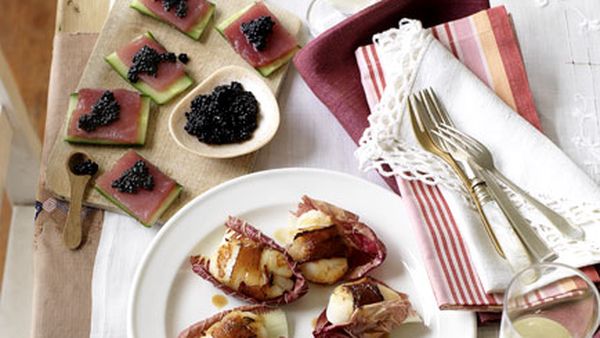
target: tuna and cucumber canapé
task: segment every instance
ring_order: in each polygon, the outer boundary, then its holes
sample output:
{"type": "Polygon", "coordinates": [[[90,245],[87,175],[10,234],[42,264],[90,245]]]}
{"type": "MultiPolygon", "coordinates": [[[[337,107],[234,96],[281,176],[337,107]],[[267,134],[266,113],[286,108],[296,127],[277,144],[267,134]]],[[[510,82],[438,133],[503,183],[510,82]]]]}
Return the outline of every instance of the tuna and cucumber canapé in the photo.
{"type": "Polygon", "coordinates": [[[180,194],[182,187],[135,151],[130,150],[114,164],[111,170],[106,172],[96,180],[96,189],[111,202],[146,226],[152,226],[180,194]]]}
{"type": "Polygon", "coordinates": [[[111,90],[83,88],[76,93],[71,94],[67,116],[67,123],[65,140],[74,143],[102,144],[113,145],[143,145],[145,141],[150,108],[150,98],[133,91],[122,89],[111,90]]]}
{"type": "Polygon", "coordinates": [[[176,55],[167,51],[160,43],[158,43],[151,33],[147,33],[138,37],[115,52],[106,57],[106,60],[120,76],[141,92],[149,96],[158,104],[164,104],[188,88],[193,84],[193,80],[185,73],[183,62],[179,61],[176,55]]]}
{"type": "Polygon", "coordinates": [[[263,2],[258,2],[243,9],[218,25],[217,29],[227,40],[238,54],[264,76],[268,76],[291,60],[299,48],[296,38],[289,32],[285,28],[277,18],[267,7],[263,2]]]}
{"type": "Polygon", "coordinates": [[[198,40],[209,23],[215,11],[215,5],[207,0],[134,0],[130,3],[130,7],[135,9],[141,13],[167,23],[175,27],[182,32],[194,39],[198,40]]]}

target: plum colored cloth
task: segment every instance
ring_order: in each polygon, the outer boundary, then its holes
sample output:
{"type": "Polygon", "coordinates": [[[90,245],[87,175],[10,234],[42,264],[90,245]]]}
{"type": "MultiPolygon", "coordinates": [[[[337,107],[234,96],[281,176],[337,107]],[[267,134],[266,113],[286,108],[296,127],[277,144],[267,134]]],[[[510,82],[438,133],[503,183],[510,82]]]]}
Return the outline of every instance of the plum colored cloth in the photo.
{"type": "Polygon", "coordinates": [[[404,17],[418,19],[427,27],[463,17],[489,7],[488,0],[384,0],[347,19],[314,39],[303,48],[293,59],[298,71],[314,93],[332,112],[353,139],[357,142],[368,123],[369,108],[364,96],[354,52],[359,47],[370,43],[373,35],[398,25],[399,20],[404,17]]]}

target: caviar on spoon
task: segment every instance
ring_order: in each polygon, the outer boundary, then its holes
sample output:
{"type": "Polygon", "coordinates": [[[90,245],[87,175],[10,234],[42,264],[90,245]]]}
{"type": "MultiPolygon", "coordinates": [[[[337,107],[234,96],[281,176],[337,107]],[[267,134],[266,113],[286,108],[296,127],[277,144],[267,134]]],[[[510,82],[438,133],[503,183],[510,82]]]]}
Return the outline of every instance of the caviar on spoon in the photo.
{"type": "Polygon", "coordinates": [[[63,231],[63,240],[69,249],[74,250],[80,246],[82,241],[81,213],[84,194],[87,187],[91,179],[98,172],[98,164],[93,161],[87,154],[80,152],[75,152],[70,155],[67,161],[67,168],[70,185],[70,204],[66,222],[63,231]]]}

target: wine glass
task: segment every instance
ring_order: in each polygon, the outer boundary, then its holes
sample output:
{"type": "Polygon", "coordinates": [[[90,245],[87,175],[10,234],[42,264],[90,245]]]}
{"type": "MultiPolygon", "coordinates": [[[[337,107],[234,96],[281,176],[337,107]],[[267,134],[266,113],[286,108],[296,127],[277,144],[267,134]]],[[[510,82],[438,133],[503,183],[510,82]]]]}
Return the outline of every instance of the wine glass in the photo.
{"type": "Polygon", "coordinates": [[[307,13],[307,21],[310,29],[311,35],[316,36],[340,22],[363,9],[381,0],[313,0],[309,6],[307,13]]]}
{"type": "Polygon", "coordinates": [[[505,292],[500,337],[505,338],[531,338],[535,337],[552,338],[591,338],[600,323],[599,307],[600,303],[600,298],[597,288],[585,275],[578,270],[562,264],[554,263],[543,263],[533,265],[518,273],[513,279],[505,292]]]}

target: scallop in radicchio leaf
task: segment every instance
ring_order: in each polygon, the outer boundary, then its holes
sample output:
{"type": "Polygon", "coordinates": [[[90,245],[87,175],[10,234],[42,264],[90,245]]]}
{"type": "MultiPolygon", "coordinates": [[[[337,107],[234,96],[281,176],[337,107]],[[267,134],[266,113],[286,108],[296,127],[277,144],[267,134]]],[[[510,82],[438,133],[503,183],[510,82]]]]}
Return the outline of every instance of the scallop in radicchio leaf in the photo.
{"type": "Polygon", "coordinates": [[[326,202],[303,196],[302,200],[294,214],[297,218],[293,239],[287,244],[288,253],[300,266],[301,271],[307,280],[321,284],[333,284],[342,280],[351,280],[363,277],[372,270],[382,264],[386,256],[386,247],[370,227],[360,221],[358,216],[348,211],[326,202]]]}
{"type": "Polygon", "coordinates": [[[385,337],[396,327],[402,324],[412,322],[421,322],[420,317],[412,307],[407,295],[394,290],[382,282],[370,277],[366,277],[358,280],[339,285],[332,292],[327,307],[318,318],[313,334],[317,338],[372,338],[385,337]]]}
{"type": "Polygon", "coordinates": [[[221,312],[216,314],[211,317],[194,324],[187,328],[179,334],[178,338],[195,338],[212,337],[216,338],[225,337],[258,337],[273,338],[288,337],[288,328],[285,313],[281,310],[262,305],[254,305],[250,306],[244,306],[221,312]]]}
{"type": "Polygon", "coordinates": [[[227,294],[248,302],[263,305],[280,305],[292,302],[307,293],[308,289],[307,282],[298,269],[297,265],[281,246],[242,219],[230,217],[225,225],[227,230],[222,242],[211,257],[199,256],[190,257],[193,271],[227,294]]]}

